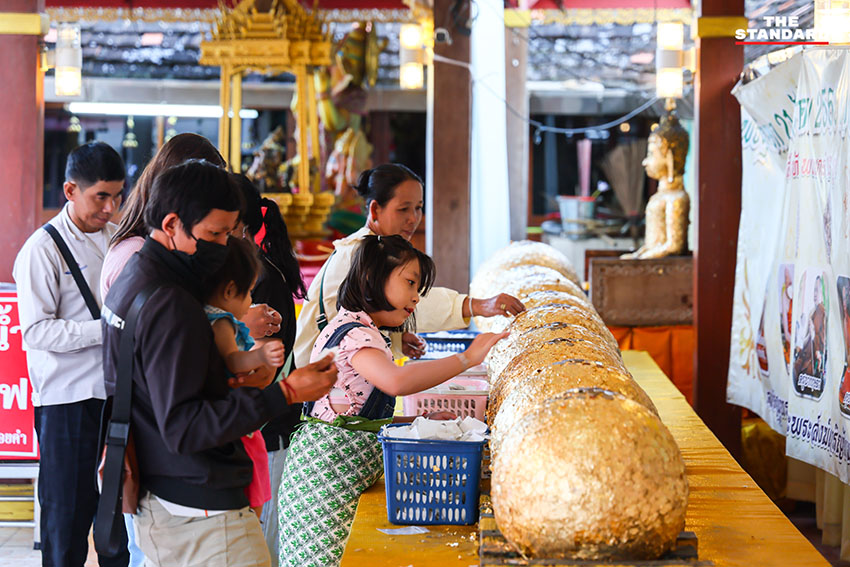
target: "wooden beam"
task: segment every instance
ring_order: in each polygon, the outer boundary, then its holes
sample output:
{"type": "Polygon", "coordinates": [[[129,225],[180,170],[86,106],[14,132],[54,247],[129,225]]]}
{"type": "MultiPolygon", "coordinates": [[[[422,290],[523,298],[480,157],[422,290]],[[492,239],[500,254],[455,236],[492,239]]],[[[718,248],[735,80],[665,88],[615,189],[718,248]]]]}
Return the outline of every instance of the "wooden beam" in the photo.
{"type": "Polygon", "coordinates": [[[374,148],[372,158],[373,165],[378,165],[390,162],[390,149],[393,141],[390,123],[390,113],[385,111],[371,111],[369,114],[369,133],[368,138],[374,148]]]}
{"type": "MultiPolygon", "coordinates": [[[[469,283],[470,241],[470,141],[471,85],[469,69],[461,66],[435,61],[433,71],[433,96],[429,98],[429,119],[432,123],[430,163],[427,169],[432,177],[429,181],[431,202],[427,203],[431,233],[427,237],[431,245],[429,250],[437,267],[436,284],[463,292],[467,291],[469,283]]],[[[470,38],[451,28],[452,44],[440,43],[434,46],[434,54],[465,63],[470,61],[470,38]]],[[[452,0],[434,0],[434,14],[446,14],[451,10],[452,0]]]]}
{"type": "MultiPolygon", "coordinates": [[[[694,314],[696,337],[694,406],[701,418],[734,456],[740,457],[740,408],[726,403],[726,396],[738,228],[741,204],[741,164],[740,107],[731,92],[743,67],[743,46],[736,46],[732,38],[699,37],[697,41],[697,70],[695,82],[697,157],[696,163],[697,197],[694,303],[694,314]]],[[[738,16],[744,15],[744,0],[703,0],[701,17],[738,16]]]]}

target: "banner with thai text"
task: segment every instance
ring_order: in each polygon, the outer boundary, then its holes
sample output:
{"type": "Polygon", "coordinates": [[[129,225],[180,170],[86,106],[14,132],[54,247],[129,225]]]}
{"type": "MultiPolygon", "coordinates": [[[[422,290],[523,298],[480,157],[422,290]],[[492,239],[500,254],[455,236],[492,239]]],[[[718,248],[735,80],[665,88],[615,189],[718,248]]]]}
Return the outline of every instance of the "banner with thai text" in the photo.
{"type": "Polygon", "coordinates": [[[23,349],[18,317],[17,294],[13,291],[0,291],[0,460],[30,460],[38,458],[38,447],[34,427],[31,384],[29,380],[25,353],[23,349]]]}
{"type": "Polygon", "coordinates": [[[850,173],[847,169],[848,97],[850,93],[850,58],[847,51],[827,48],[806,51],[734,92],[742,107],[742,139],[743,159],[742,200],[727,400],[755,411],[787,438],[786,453],[838,476],[844,483],[850,482],[850,246],[850,173]]]}
{"type": "Polygon", "coordinates": [[[792,135],[794,104],[801,59],[799,55],[769,73],[733,91],[741,105],[742,143],[742,202],[738,241],[730,362],[727,398],[730,403],[746,407],[756,412],[776,430],[784,433],[786,428],[787,384],[789,351],[766,350],[766,338],[775,336],[774,329],[784,336],[789,336],[778,312],[790,312],[790,300],[780,301],[789,288],[778,287],[776,278],[771,277],[783,223],[785,166],[792,135]]]}

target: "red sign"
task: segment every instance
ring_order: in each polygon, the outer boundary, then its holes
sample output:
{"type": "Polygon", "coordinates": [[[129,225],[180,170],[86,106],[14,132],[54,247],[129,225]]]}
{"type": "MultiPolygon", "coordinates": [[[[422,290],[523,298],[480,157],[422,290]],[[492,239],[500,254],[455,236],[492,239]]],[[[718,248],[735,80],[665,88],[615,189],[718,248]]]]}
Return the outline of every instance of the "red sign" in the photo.
{"type": "Polygon", "coordinates": [[[33,460],[38,458],[38,448],[35,434],[31,384],[29,378],[19,323],[17,296],[16,292],[2,291],[0,295],[0,460],[33,460]]]}

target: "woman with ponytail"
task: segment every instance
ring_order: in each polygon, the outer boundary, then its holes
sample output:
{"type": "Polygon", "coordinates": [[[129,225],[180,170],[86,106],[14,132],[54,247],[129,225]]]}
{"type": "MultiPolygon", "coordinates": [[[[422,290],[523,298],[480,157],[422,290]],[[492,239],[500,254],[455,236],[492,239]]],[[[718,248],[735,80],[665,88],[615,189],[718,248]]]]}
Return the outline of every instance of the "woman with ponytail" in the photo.
{"type": "MultiPolygon", "coordinates": [[[[275,202],[261,196],[257,188],[246,176],[235,174],[231,176],[241,190],[246,205],[241,220],[232,236],[253,240],[259,247],[262,269],[251,295],[254,303],[264,303],[281,314],[280,330],[266,338],[257,341],[278,340],[283,342],[287,362],[281,370],[287,373],[295,368],[292,355],[296,332],[294,297],[305,298],[306,292],[299,266],[293,251],[286,225],[275,202]]],[[[278,490],[291,436],[300,420],[302,408],[301,404],[290,405],[288,411],[264,426],[262,432],[268,454],[269,473],[271,482],[272,498],[264,507],[260,519],[273,566],[277,564],[279,543],[277,518],[278,490]]]]}
{"type": "MultiPolygon", "coordinates": [[[[300,367],[309,363],[311,351],[323,327],[337,315],[338,288],[351,267],[355,251],[367,235],[387,236],[400,235],[409,242],[422,219],[423,201],[423,184],[421,178],[403,164],[384,164],[363,172],[355,188],[366,202],[368,213],[366,225],[352,235],[334,242],[335,251],[318,272],[309,289],[298,320],[295,347],[295,361],[300,367]]],[[[432,287],[422,298],[415,311],[417,331],[426,332],[465,328],[473,314],[477,316],[514,315],[525,309],[518,299],[506,294],[484,299],[475,299],[447,288],[432,287]]],[[[418,358],[424,354],[425,343],[412,332],[391,334],[394,355],[418,358]]]]}
{"type": "MultiPolygon", "coordinates": [[[[173,137],[163,145],[147,165],[129,195],[122,212],[122,217],[117,230],[110,243],[110,248],[104,259],[100,283],[101,297],[105,299],[109,289],[132,255],[141,249],[148,232],[143,217],[154,181],[164,171],[189,159],[202,159],[224,169],[227,163],[212,143],[204,137],[193,133],[182,133],[173,137]]],[[[258,338],[270,335],[279,331],[280,315],[264,305],[258,305],[251,308],[243,322],[250,328],[252,338],[258,338]]]]}

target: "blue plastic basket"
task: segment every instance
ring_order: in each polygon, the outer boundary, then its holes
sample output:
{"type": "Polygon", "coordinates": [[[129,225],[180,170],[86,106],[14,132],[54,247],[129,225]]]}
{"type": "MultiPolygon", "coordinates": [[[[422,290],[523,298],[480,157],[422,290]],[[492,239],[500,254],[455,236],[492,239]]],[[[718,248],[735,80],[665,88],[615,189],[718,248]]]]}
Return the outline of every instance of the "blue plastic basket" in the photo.
{"type": "MultiPolygon", "coordinates": [[[[393,524],[414,525],[458,525],[471,524],[477,521],[482,449],[485,441],[475,442],[398,439],[384,436],[382,432],[378,437],[382,444],[383,454],[388,521],[393,524]]],[[[405,424],[393,424],[385,427],[397,427],[405,424]]]]}

